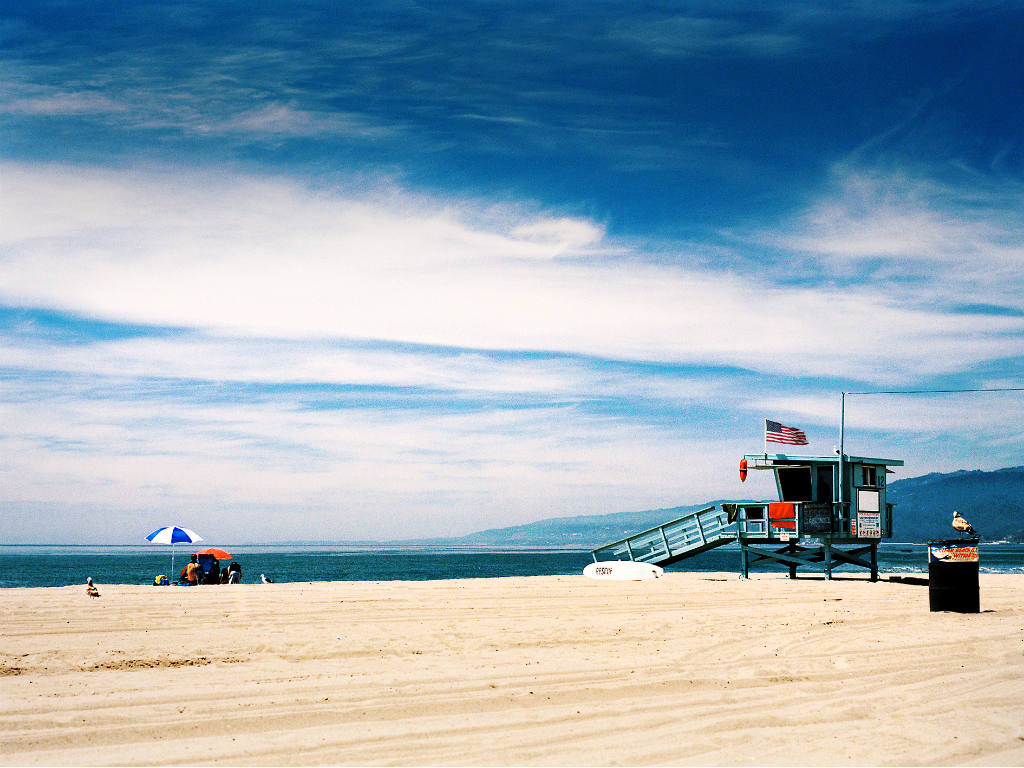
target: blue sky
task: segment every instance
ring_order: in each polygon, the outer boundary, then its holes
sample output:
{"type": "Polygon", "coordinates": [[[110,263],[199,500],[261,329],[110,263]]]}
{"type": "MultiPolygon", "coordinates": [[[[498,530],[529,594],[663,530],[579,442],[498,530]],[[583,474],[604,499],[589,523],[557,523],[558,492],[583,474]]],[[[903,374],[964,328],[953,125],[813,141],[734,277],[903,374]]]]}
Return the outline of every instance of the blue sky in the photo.
{"type": "MultiPolygon", "coordinates": [[[[739,485],[737,459],[760,448],[765,416],[806,430],[814,453],[838,443],[840,391],[1020,387],[1024,381],[1024,125],[1023,8],[1009,3],[775,3],[523,3],[1,2],[0,12],[0,541],[137,543],[159,524],[186,524],[214,542],[404,538],[462,533],[556,516],[603,513],[768,495],[763,476],[739,485]]],[[[906,459],[901,475],[1021,464],[1024,418],[1022,393],[857,397],[847,399],[847,450],[906,459]]]]}

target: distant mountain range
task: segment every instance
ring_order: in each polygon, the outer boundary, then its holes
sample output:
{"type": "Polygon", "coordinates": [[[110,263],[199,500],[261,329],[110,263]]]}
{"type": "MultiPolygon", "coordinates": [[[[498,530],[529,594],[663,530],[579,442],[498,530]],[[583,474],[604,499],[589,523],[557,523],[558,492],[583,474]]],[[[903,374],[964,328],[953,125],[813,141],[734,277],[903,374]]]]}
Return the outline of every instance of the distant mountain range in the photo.
{"type": "Polygon", "coordinates": [[[664,523],[719,502],[709,502],[705,504],[601,515],[551,518],[524,525],[486,530],[453,539],[433,540],[424,543],[436,544],[440,543],[464,546],[507,546],[564,548],[589,550],[609,541],[620,539],[638,532],[664,523]]]}
{"type": "MultiPolygon", "coordinates": [[[[974,525],[986,541],[1003,540],[1024,541],[1024,466],[993,471],[963,470],[945,474],[937,473],[894,481],[889,484],[889,501],[896,504],[894,515],[895,540],[920,542],[954,536],[950,523],[953,511],[957,510],[974,525]]],[[[418,543],[434,545],[573,548],[587,550],[661,524],[708,506],[720,504],[722,499],[695,505],[593,516],[558,517],[518,526],[486,530],[456,538],[426,540],[418,543]]]]}
{"type": "Polygon", "coordinates": [[[933,538],[946,538],[953,534],[950,523],[954,509],[968,519],[986,541],[1001,540],[1024,541],[1024,465],[995,471],[965,470],[945,474],[935,473],[889,483],[889,500],[897,504],[894,513],[895,539],[907,541],[923,541],[933,538]]]}

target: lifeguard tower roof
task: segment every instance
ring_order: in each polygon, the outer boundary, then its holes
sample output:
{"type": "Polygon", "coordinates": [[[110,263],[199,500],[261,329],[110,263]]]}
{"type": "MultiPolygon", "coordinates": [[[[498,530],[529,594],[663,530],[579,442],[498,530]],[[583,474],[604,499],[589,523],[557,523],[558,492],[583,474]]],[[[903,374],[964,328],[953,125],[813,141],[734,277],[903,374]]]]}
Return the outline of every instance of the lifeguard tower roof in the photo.
{"type": "MultiPolygon", "coordinates": [[[[771,453],[760,453],[756,454],[746,454],[745,457],[748,461],[755,460],[763,463],[757,466],[750,466],[751,469],[758,468],[764,469],[771,468],[772,464],[808,463],[812,462],[819,463],[831,463],[838,464],[841,458],[838,453],[826,456],[812,456],[795,454],[771,453]]],[[[863,457],[846,455],[842,457],[844,463],[890,466],[903,466],[905,461],[896,459],[863,457]]]]}

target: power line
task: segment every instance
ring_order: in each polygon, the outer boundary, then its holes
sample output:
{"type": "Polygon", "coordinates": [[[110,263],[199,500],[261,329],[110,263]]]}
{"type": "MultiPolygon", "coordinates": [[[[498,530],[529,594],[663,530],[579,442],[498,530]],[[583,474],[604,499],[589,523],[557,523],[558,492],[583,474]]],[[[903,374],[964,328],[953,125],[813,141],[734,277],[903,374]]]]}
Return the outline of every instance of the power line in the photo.
{"type": "MultiPolygon", "coordinates": [[[[845,440],[845,399],[847,395],[905,395],[928,394],[965,393],[990,392],[1024,392],[1024,387],[1009,387],[1005,388],[976,388],[954,389],[919,390],[879,391],[847,392],[841,392],[840,446],[839,450],[840,462],[840,477],[842,477],[842,462],[845,450],[844,444],[845,440]]],[[[842,504],[843,498],[843,487],[840,483],[839,499],[842,504]]]]}
{"type": "Polygon", "coordinates": [[[843,395],[891,395],[914,394],[934,394],[957,393],[988,392],[1017,392],[1024,391],[1024,387],[1012,387],[1008,388],[988,388],[954,389],[915,390],[877,391],[847,392],[842,392],[843,395]]]}

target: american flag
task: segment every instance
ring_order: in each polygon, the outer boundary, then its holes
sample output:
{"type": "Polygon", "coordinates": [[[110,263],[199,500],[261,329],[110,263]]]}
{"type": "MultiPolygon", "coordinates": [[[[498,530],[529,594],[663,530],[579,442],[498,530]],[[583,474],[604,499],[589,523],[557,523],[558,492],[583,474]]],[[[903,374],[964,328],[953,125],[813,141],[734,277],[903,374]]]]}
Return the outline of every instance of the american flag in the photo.
{"type": "Polygon", "coordinates": [[[802,430],[796,428],[783,425],[777,422],[766,419],[765,434],[765,441],[770,442],[794,445],[807,445],[808,441],[805,434],[802,430]]]}

